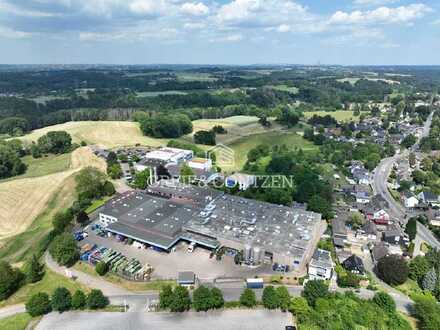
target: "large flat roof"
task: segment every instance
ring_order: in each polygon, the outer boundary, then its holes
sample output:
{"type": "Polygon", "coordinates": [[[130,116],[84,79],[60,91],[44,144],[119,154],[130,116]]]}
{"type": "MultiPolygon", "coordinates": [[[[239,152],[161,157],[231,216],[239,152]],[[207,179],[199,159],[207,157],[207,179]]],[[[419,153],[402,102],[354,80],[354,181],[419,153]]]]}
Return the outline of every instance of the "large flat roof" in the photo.
{"type": "Polygon", "coordinates": [[[119,220],[108,225],[108,230],[117,233],[157,246],[168,249],[180,239],[190,240],[209,247],[216,247],[221,239],[261,247],[266,251],[301,260],[321,221],[321,215],[301,209],[267,203],[226,194],[220,191],[177,183],[174,188],[169,182],[155,185],[149,188],[147,192],[132,191],[121,195],[107,202],[101,213],[114,217],[119,220]]]}
{"type": "Polygon", "coordinates": [[[225,194],[216,199],[208,205],[207,209],[201,211],[186,224],[184,225],[184,229],[220,239],[224,239],[254,246],[262,247],[266,251],[300,259],[314,235],[315,231],[321,220],[321,215],[313,212],[252,200],[225,194]]]}

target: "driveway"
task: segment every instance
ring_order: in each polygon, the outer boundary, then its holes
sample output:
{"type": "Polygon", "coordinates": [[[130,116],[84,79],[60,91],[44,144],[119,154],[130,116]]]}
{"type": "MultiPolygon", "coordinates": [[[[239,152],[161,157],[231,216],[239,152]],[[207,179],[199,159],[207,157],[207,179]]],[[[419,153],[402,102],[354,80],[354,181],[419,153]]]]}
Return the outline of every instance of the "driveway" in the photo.
{"type": "Polygon", "coordinates": [[[279,311],[259,310],[230,310],[201,313],[191,312],[179,314],[163,313],[104,313],[100,312],[90,313],[83,312],[77,313],[73,312],[69,312],[61,314],[57,313],[52,313],[44,317],[35,329],[39,330],[81,330],[85,329],[90,330],[110,330],[137,329],[160,330],[176,329],[183,330],[268,330],[284,330],[286,325],[291,325],[292,319],[290,313],[283,313],[279,311]]]}

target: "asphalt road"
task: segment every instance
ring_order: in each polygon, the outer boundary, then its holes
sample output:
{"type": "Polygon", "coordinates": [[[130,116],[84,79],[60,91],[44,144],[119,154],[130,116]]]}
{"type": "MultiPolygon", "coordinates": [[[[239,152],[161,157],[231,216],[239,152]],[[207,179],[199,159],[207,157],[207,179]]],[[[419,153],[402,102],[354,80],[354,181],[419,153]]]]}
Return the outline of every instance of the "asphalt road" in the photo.
{"type": "Polygon", "coordinates": [[[176,329],[183,330],[234,330],[238,329],[243,330],[280,330],[284,329],[286,325],[292,325],[292,319],[290,313],[283,313],[279,311],[271,311],[260,309],[254,310],[230,310],[201,313],[190,312],[181,314],[177,313],[104,313],[100,312],[92,313],[79,312],[81,313],[69,312],[60,314],[58,313],[52,313],[44,317],[40,323],[36,327],[37,330],[81,330],[85,329],[90,330],[112,330],[137,329],[160,330],[176,329]]]}

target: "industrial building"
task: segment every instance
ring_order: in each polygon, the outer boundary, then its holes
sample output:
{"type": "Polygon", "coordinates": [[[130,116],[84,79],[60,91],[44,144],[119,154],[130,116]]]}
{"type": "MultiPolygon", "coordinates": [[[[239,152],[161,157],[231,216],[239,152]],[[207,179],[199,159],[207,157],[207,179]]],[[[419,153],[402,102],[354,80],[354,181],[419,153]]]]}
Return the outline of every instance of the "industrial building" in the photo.
{"type": "Polygon", "coordinates": [[[222,246],[242,253],[244,262],[251,265],[258,265],[265,262],[288,265],[294,270],[304,267],[308,262],[307,258],[311,256],[321,228],[321,215],[303,210],[233,196],[211,188],[186,185],[171,181],[162,180],[150,187],[144,192],[132,191],[121,195],[109,201],[99,215],[100,220],[109,232],[131,238],[159,249],[168,251],[180,240],[191,242],[209,249],[215,249],[222,246]]]}

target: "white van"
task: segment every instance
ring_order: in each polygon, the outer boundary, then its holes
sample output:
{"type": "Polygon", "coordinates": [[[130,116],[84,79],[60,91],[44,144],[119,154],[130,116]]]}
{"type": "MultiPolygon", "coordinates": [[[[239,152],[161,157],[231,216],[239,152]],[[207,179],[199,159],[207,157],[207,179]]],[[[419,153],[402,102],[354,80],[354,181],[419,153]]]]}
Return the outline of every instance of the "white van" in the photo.
{"type": "Polygon", "coordinates": [[[195,247],[196,244],[193,242],[192,241],[188,247],[188,253],[192,253],[194,251],[195,247]]]}

